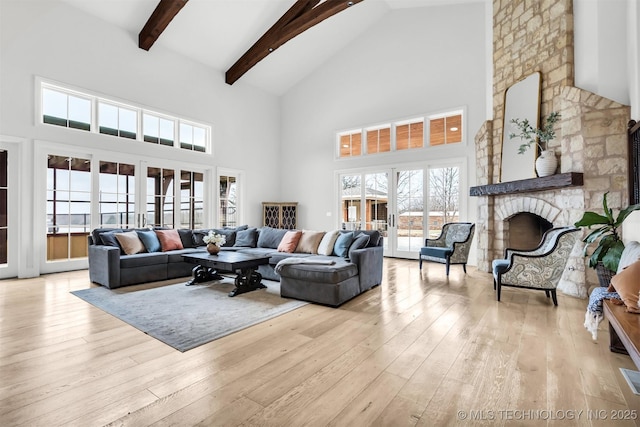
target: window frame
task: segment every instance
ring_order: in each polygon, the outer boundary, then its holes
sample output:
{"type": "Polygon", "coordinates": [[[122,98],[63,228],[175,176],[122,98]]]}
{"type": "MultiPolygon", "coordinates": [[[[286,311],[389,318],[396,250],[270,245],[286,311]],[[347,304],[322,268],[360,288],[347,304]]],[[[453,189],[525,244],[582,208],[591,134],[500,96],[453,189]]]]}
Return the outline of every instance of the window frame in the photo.
{"type": "MultiPolygon", "coordinates": [[[[148,115],[173,122],[173,143],[170,147],[168,144],[156,143],[156,145],[206,154],[213,155],[213,126],[196,120],[160,111],[143,105],[71,86],[66,84],[60,83],[40,77],[35,77],[35,124],[45,126],[54,126],[59,128],[72,129],[99,135],[113,136],[124,141],[133,141],[150,144],[154,142],[144,141],[144,116],[148,115]],[[67,110],[67,126],[51,123],[47,123],[44,119],[44,89],[90,101],[91,119],[89,130],[68,126],[69,119],[67,110]],[[118,108],[118,112],[122,109],[134,111],[136,115],[135,139],[125,136],[114,135],[100,132],[100,115],[99,110],[101,103],[118,108]],[[180,141],[180,124],[184,124],[204,130],[204,150],[193,149],[201,146],[192,144],[191,148],[182,148],[180,141]]],[[[119,135],[121,129],[115,129],[119,135]]]]}
{"type": "Polygon", "coordinates": [[[364,125],[336,131],[335,136],[335,160],[344,161],[350,159],[368,157],[373,155],[380,156],[387,156],[400,153],[409,153],[426,150],[439,150],[443,147],[467,146],[467,110],[466,106],[448,108],[428,113],[417,114],[392,120],[381,121],[376,123],[364,125]],[[458,115],[461,116],[460,142],[445,143],[436,145],[431,145],[430,136],[430,121],[435,118],[444,118],[458,115]],[[397,127],[407,125],[411,126],[416,123],[422,123],[422,147],[409,147],[405,149],[397,149],[397,127]],[[367,135],[369,131],[382,129],[388,127],[390,130],[390,150],[381,152],[369,153],[367,135]],[[341,147],[342,143],[341,139],[343,136],[357,134],[361,134],[361,154],[342,156],[341,147]]]}

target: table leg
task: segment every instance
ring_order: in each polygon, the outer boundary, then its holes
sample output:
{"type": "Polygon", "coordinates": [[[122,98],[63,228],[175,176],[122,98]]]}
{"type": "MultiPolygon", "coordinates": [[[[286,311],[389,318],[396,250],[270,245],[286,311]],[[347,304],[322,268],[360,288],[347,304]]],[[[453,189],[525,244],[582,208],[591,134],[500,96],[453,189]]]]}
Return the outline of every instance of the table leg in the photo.
{"type": "Polygon", "coordinates": [[[214,280],[222,280],[223,278],[215,269],[202,266],[203,265],[198,265],[192,269],[192,274],[193,278],[185,285],[190,286],[199,283],[206,282],[214,280]]]}
{"type": "Polygon", "coordinates": [[[619,353],[628,355],[629,354],[614,328],[609,321],[610,343],[609,347],[611,352],[619,353]]]}
{"type": "Polygon", "coordinates": [[[245,269],[242,269],[235,279],[236,288],[229,293],[229,297],[233,297],[240,294],[252,291],[258,289],[266,288],[266,286],[261,283],[262,275],[253,268],[249,268],[245,269]]]}

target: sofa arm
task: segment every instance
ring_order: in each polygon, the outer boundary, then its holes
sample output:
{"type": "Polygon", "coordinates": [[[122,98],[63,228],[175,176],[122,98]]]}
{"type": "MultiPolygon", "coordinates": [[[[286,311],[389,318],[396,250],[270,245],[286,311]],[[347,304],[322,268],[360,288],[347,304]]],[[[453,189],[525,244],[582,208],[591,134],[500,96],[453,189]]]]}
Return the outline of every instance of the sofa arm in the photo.
{"type": "Polygon", "coordinates": [[[120,250],[118,247],[99,245],[90,245],[88,249],[89,271],[91,282],[97,283],[108,288],[115,288],[120,287],[120,250]]]}
{"type": "Polygon", "coordinates": [[[360,291],[363,292],[373,287],[381,284],[383,271],[383,246],[377,246],[360,249],[350,251],[349,255],[350,259],[358,268],[360,291]]]}

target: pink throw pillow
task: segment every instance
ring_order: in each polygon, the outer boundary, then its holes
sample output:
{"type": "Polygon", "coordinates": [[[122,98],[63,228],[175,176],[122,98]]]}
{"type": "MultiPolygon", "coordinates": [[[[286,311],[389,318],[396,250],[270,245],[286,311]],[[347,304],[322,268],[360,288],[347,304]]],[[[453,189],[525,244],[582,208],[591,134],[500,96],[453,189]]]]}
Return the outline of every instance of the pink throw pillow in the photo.
{"type": "Polygon", "coordinates": [[[302,231],[296,230],[298,231],[287,231],[279,244],[277,248],[278,252],[282,252],[293,253],[295,250],[300,239],[302,235],[302,231]]]}
{"type": "Polygon", "coordinates": [[[178,231],[173,229],[171,230],[155,230],[155,232],[161,245],[162,251],[167,251],[179,249],[183,249],[182,241],[181,240],[178,231]]]}

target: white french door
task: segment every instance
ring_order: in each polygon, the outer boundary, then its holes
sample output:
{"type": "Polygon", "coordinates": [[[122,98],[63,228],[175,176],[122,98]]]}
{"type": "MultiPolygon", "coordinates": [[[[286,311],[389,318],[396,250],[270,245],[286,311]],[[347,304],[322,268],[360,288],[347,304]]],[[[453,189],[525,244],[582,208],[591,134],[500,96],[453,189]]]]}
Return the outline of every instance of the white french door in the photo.
{"type": "Polygon", "coordinates": [[[437,238],[444,223],[459,220],[463,201],[460,196],[461,175],[464,163],[459,161],[447,163],[418,165],[410,167],[395,167],[379,170],[339,174],[340,193],[341,228],[348,230],[379,230],[384,238],[384,256],[417,259],[426,237],[437,238]]]}
{"type": "Polygon", "coordinates": [[[392,169],[392,190],[390,224],[390,250],[387,256],[406,258],[417,258],[417,253],[424,244],[423,219],[425,209],[424,184],[424,169],[392,169]]]}
{"type": "Polygon", "coordinates": [[[43,204],[40,233],[46,234],[46,246],[41,252],[40,272],[45,273],[87,268],[87,237],[91,230],[98,227],[131,229],[149,226],[175,228],[202,228],[205,224],[205,177],[212,175],[208,171],[168,161],[164,162],[108,158],[104,153],[80,154],[52,148],[41,150],[40,155],[46,159],[46,194],[39,198],[43,204]]]}

